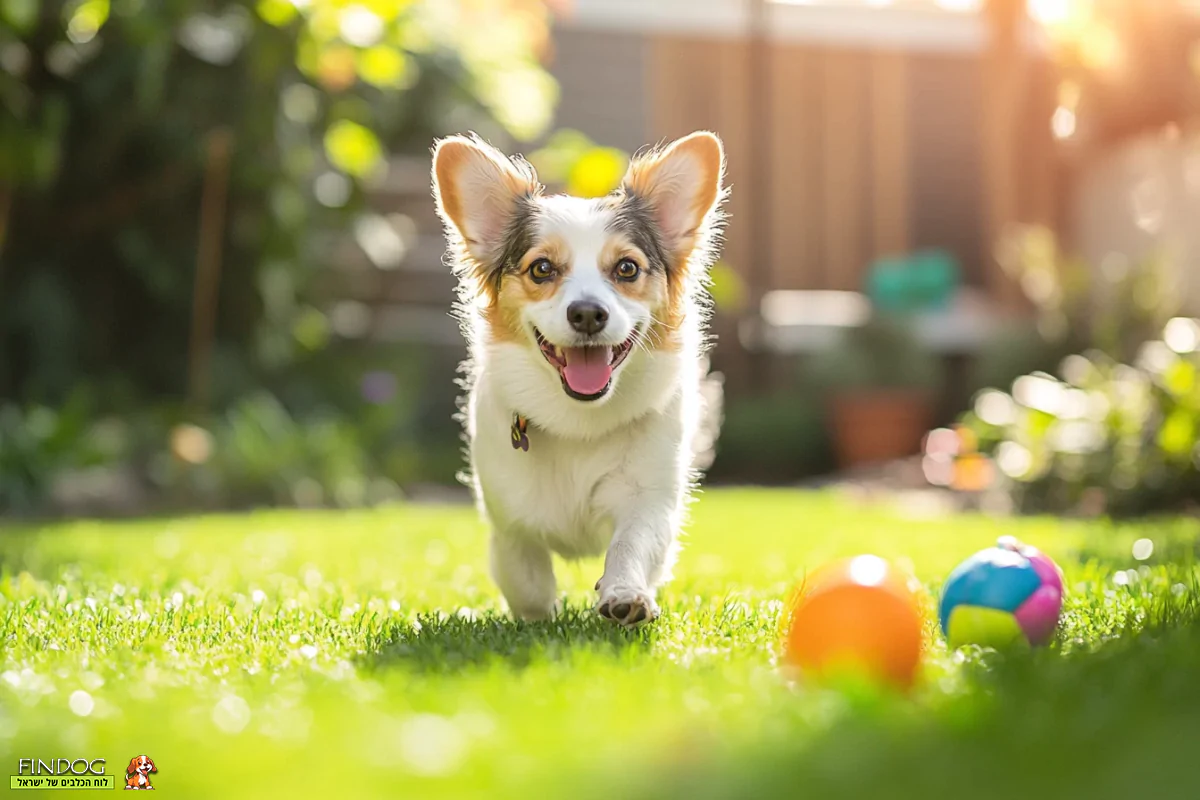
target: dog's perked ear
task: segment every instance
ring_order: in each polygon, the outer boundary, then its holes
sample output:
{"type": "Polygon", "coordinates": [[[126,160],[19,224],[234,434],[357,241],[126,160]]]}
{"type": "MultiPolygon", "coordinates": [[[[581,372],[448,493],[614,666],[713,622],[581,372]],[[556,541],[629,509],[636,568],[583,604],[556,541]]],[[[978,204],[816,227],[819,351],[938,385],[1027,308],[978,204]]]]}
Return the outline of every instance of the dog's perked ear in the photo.
{"type": "MultiPolygon", "coordinates": [[[[475,136],[468,137],[456,135],[437,141],[433,154],[433,189],[438,211],[452,240],[457,239],[472,263],[469,270],[481,278],[508,265],[517,248],[509,241],[525,232],[524,218],[532,212],[532,199],[543,191],[532,165],[520,158],[510,158],[475,136]]],[[[518,260],[523,252],[514,255],[518,260]]]]}
{"type": "Polygon", "coordinates": [[[724,197],[722,186],[725,168],[723,147],[719,138],[713,133],[700,131],[679,139],[667,146],[638,155],[632,161],[622,183],[623,194],[647,203],[662,235],[662,242],[673,265],[681,265],[689,259],[697,247],[708,247],[721,221],[719,206],[724,197]]]}
{"type": "Polygon", "coordinates": [[[131,760],[129,764],[126,769],[126,774],[129,775],[135,774],[137,769],[137,762],[139,757],[135,755],[131,760]]]}

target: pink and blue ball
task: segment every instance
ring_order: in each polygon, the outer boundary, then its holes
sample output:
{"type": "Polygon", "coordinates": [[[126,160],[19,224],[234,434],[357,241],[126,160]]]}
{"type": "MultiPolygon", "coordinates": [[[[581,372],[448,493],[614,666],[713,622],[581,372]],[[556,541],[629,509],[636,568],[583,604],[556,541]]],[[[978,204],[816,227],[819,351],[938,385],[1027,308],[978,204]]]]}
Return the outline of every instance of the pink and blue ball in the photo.
{"type": "Polygon", "coordinates": [[[967,644],[1002,647],[1023,643],[1036,646],[1046,644],[1052,637],[1060,619],[1064,591],[1061,571],[1053,561],[1035,548],[1022,544],[1011,537],[1002,537],[995,547],[980,551],[963,562],[951,574],[944,585],[938,619],[952,649],[967,644]]]}

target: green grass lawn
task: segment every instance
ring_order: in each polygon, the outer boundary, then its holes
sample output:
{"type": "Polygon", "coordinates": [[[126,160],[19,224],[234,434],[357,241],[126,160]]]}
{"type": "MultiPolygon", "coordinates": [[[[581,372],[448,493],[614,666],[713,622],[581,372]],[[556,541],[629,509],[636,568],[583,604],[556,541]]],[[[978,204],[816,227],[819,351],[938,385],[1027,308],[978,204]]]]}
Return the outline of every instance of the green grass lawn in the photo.
{"type": "Polygon", "coordinates": [[[1200,619],[1197,596],[1200,520],[1163,520],[1123,525],[1042,519],[994,520],[973,516],[917,520],[825,493],[712,490],[698,503],[676,579],[662,595],[663,617],[648,630],[621,632],[588,611],[600,562],[558,566],[568,612],[550,624],[519,624],[508,619],[486,574],[485,532],[471,508],[418,506],[349,513],[278,512],[182,519],[9,526],[0,533],[0,765],[0,784],[23,757],[105,757],[111,774],[143,751],[158,763],[155,787],[173,797],[469,796],[929,798],[936,797],[1200,797],[1200,619]],[[837,556],[874,552],[913,570],[932,590],[958,561],[1004,534],[1015,534],[1060,559],[1070,592],[1060,643],[1045,651],[1003,658],[987,651],[951,653],[933,636],[920,686],[907,698],[861,687],[791,687],[776,670],[776,632],[786,592],[806,570],[837,556]],[[1134,561],[1130,548],[1141,537],[1156,544],[1148,561],[1134,561]]]}

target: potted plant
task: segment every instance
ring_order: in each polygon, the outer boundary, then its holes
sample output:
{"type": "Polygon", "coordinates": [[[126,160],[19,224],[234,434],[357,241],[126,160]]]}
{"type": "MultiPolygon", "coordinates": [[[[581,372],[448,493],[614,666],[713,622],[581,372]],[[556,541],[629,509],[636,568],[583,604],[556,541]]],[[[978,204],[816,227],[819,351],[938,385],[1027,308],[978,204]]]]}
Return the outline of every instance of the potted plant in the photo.
{"type": "Polygon", "coordinates": [[[817,357],[813,368],[817,383],[824,391],[834,448],[840,467],[850,468],[894,460],[918,453],[924,435],[932,424],[937,388],[941,381],[941,369],[938,359],[922,346],[903,319],[877,315],[863,325],[845,330],[834,345],[817,357]]]}

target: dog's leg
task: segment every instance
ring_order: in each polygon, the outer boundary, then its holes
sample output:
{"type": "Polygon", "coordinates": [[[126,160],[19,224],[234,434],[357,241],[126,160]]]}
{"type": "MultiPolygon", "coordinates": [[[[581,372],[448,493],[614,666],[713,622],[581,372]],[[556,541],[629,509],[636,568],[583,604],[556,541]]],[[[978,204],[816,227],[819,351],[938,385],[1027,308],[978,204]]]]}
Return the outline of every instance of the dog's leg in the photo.
{"type": "Polygon", "coordinates": [[[656,618],[660,612],[654,597],[658,586],[668,577],[676,551],[676,536],[680,522],[679,503],[672,498],[658,498],[642,497],[616,515],[614,534],[606,554],[604,573],[596,587],[599,592],[598,613],[630,627],[656,618]]]}
{"type": "Polygon", "coordinates": [[[556,595],[557,591],[550,551],[545,545],[528,539],[512,532],[494,531],[490,543],[490,558],[493,577],[504,596],[514,616],[529,620],[549,619],[556,612],[556,595]]]}

